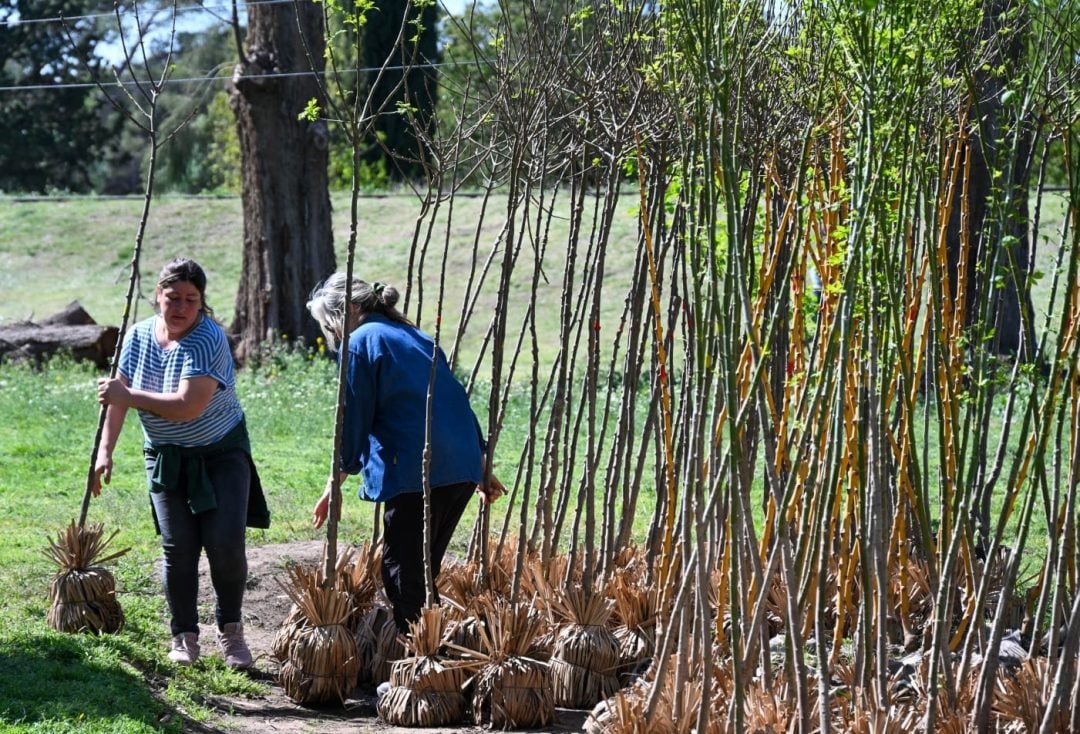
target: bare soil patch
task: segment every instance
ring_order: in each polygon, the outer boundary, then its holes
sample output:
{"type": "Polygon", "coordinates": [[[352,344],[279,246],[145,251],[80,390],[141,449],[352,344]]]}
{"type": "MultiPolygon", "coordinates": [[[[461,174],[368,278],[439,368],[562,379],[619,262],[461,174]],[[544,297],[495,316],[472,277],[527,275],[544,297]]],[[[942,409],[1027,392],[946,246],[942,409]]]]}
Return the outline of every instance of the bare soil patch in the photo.
{"type": "MultiPolygon", "coordinates": [[[[205,702],[217,712],[212,721],[191,725],[191,731],[242,734],[340,734],[362,732],[393,734],[463,731],[479,732],[484,730],[465,726],[428,729],[390,726],[378,717],[374,687],[358,687],[342,705],[311,707],[295,705],[276,683],[276,669],[269,656],[271,643],[292,604],[274,579],[284,576],[284,569],[289,562],[313,563],[321,561],[322,541],[306,541],[286,544],[254,546],[248,547],[249,577],[244,607],[244,619],[246,636],[256,661],[252,676],[266,683],[270,690],[260,697],[215,697],[205,702]]],[[[558,709],[554,726],[542,731],[554,734],[582,731],[587,712],[558,709]]],[[[204,557],[200,571],[200,605],[202,619],[212,618],[213,600],[208,568],[204,557]]],[[[217,655],[213,624],[203,624],[201,631],[204,654],[217,655]]]]}

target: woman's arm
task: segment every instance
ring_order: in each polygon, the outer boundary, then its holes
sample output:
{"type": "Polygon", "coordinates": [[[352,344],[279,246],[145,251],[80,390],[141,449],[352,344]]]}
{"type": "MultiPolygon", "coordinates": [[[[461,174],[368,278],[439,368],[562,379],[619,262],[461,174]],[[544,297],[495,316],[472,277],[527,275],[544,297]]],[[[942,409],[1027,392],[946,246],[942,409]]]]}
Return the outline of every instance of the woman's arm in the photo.
{"type": "Polygon", "coordinates": [[[126,408],[133,408],[152,413],[166,420],[181,422],[193,420],[203,413],[211,400],[218,386],[218,382],[213,376],[201,375],[180,380],[177,391],[173,393],[159,393],[130,388],[123,379],[101,379],[98,383],[98,391],[99,403],[126,408]]]}
{"type": "MultiPolygon", "coordinates": [[[[113,465],[112,455],[127,414],[127,408],[116,405],[109,405],[106,411],[106,416],[90,482],[91,494],[96,497],[100,495],[102,484],[110,484],[113,465]]],[[[120,379],[126,386],[126,381],[120,379]]]]}
{"type": "MultiPolygon", "coordinates": [[[[316,503],[313,509],[313,526],[317,529],[321,527],[329,517],[329,502],[333,485],[333,478],[329,477],[324,492],[316,503]]],[[[345,481],[349,475],[345,472],[339,472],[338,478],[339,484],[339,488],[344,486],[345,481]]],[[[336,509],[338,518],[340,520],[340,504],[336,509]]]]}

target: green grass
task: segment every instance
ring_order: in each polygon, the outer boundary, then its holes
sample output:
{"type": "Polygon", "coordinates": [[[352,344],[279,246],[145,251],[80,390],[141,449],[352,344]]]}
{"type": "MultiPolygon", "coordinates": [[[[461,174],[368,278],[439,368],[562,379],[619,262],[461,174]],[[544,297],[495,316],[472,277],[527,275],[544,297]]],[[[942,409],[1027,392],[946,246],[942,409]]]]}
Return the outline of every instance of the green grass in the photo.
{"type": "MultiPolygon", "coordinates": [[[[121,633],[103,637],[58,635],[47,629],[48,582],[54,569],[42,553],[48,537],[57,534],[79,511],[98,407],[94,398],[95,369],[60,358],[39,369],[8,365],[0,368],[0,492],[5,510],[0,533],[0,732],[78,731],[123,734],[154,731],[180,731],[175,706],[197,721],[211,715],[200,702],[207,694],[248,695],[262,685],[224,668],[216,658],[192,669],[177,668],[166,661],[165,603],[154,571],[160,552],[150,516],[141,456],[141,428],[131,415],[116,447],[114,480],[91,505],[89,521],[104,521],[107,531],[120,530],[116,545],[132,548],[114,567],[127,621],[121,633]],[[163,700],[150,696],[150,679],[163,689],[163,700]]],[[[310,524],[310,508],[322,490],[330,462],[336,375],[334,362],[299,351],[278,351],[260,368],[240,371],[237,390],[248,417],[254,455],[274,516],[268,531],[248,531],[249,543],[260,544],[323,538],[310,524]]],[[[515,389],[509,402],[507,422],[496,464],[509,484],[526,435],[528,400],[524,389],[515,389]]],[[[358,542],[370,536],[373,505],[355,498],[355,479],[347,485],[339,536],[342,542],[358,542]]],[[[479,504],[472,503],[452,546],[452,552],[463,553],[479,504]]],[[[508,504],[505,500],[494,506],[491,527],[500,529],[508,504]]],[[[641,512],[638,533],[643,535],[649,514],[641,512]]],[[[483,422],[485,407],[475,400],[483,422]]]]}
{"type": "MultiPolygon", "coordinates": [[[[141,199],[76,198],[57,201],[21,200],[0,196],[0,307],[0,325],[53,314],[77,299],[99,323],[118,324],[122,315],[132,249],[142,207],[141,199]]],[[[153,281],[160,266],[177,255],[193,257],[207,270],[209,302],[222,322],[231,323],[241,268],[243,225],[240,198],[200,198],[161,196],[152,203],[141,261],[144,278],[135,317],[149,316],[153,281]]],[[[479,263],[483,263],[497,243],[506,217],[502,202],[493,200],[481,217],[482,198],[463,196],[456,198],[452,214],[445,206],[438,214],[423,271],[423,310],[420,327],[433,331],[444,240],[449,239],[442,330],[448,341],[458,325],[462,296],[473,265],[473,242],[479,237],[479,263]]],[[[412,239],[421,207],[415,196],[404,194],[362,198],[359,205],[359,235],[356,254],[356,275],[366,280],[392,283],[405,291],[412,239]]],[[[636,254],[635,197],[627,196],[613,225],[604,278],[606,293],[601,309],[601,323],[613,334],[633,272],[636,254]]],[[[558,348],[558,322],[564,264],[569,212],[557,211],[550,226],[550,246],[539,287],[537,314],[541,361],[550,365],[558,348]]],[[[476,311],[460,347],[460,364],[470,369],[495,307],[499,256],[481,292],[476,311]]],[[[348,196],[339,192],[332,197],[334,237],[338,267],[344,269],[350,224],[348,196]]],[[[516,335],[529,300],[530,280],[512,283],[508,320],[510,332],[516,335]]],[[[418,288],[414,288],[409,316],[414,316],[418,288]]],[[[527,246],[522,253],[523,262],[531,262],[532,255],[527,246]]],[[[519,277],[531,268],[518,263],[519,277]]]]}

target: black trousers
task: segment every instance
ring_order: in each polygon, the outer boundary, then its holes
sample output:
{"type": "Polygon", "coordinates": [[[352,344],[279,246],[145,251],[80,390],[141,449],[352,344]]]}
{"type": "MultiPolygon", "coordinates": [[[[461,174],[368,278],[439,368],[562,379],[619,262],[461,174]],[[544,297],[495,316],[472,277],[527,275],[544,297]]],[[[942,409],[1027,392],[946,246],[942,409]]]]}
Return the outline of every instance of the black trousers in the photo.
{"type": "MultiPolygon", "coordinates": [[[[197,605],[200,556],[205,550],[216,599],[215,617],[219,630],[229,623],[242,621],[242,604],[248,572],[245,538],[250,479],[250,461],[244,451],[238,449],[205,458],[205,466],[215,491],[218,508],[195,515],[190,510],[186,492],[172,489],[149,493],[160,531],[164,558],[164,588],[171,615],[171,635],[200,631],[197,605]]],[[[157,459],[146,455],[145,462],[148,476],[153,474],[157,459]]]]}
{"type": "MultiPolygon", "coordinates": [[[[399,495],[384,503],[383,553],[381,570],[384,587],[393,608],[394,620],[400,632],[408,633],[408,623],[418,619],[425,600],[423,541],[423,493],[416,492],[399,495]]],[[[462,514],[475,492],[476,483],[464,483],[431,488],[431,563],[433,578],[438,578],[443,558],[462,514]]]]}

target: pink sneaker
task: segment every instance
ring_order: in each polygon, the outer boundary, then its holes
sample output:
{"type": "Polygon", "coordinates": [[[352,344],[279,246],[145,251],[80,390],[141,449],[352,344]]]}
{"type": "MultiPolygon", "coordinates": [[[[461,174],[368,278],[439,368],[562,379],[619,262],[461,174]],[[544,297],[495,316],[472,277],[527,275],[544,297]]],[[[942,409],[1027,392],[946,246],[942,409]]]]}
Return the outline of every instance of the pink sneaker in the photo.
{"type": "Polygon", "coordinates": [[[243,625],[239,622],[225,624],[223,630],[218,632],[217,639],[224,656],[226,665],[233,669],[246,669],[252,666],[253,660],[249,649],[244,639],[243,625]]]}
{"type": "Polygon", "coordinates": [[[168,658],[175,663],[182,666],[189,666],[196,662],[200,653],[200,647],[198,643],[198,633],[194,632],[187,632],[176,635],[172,638],[171,647],[168,658]]]}

